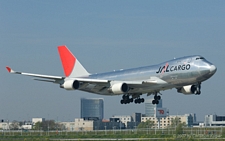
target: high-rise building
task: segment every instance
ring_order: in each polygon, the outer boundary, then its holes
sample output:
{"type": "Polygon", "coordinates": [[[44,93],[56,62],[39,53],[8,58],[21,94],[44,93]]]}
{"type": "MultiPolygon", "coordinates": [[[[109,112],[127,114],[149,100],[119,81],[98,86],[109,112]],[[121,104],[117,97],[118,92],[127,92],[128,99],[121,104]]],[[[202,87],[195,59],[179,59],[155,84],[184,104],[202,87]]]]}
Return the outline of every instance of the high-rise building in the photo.
{"type": "Polygon", "coordinates": [[[132,116],[134,122],[141,122],[141,120],[142,114],[140,113],[133,113],[132,116]]]}
{"type": "Polygon", "coordinates": [[[81,118],[83,118],[89,120],[87,119],[91,120],[89,119],[96,120],[102,120],[104,116],[104,102],[102,98],[81,98],[81,118]]]}
{"type": "Polygon", "coordinates": [[[145,102],[145,116],[149,117],[150,116],[154,116],[155,112],[155,110],[153,109],[158,108],[162,108],[162,99],[159,100],[159,104],[152,104],[152,100],[154,99],[146,99],[145,102]]]}
{"type": "Polygon", "coordinates": [[[196,123],[197,121],[196,114],[195,113],[191,113],[191,115],[193,118],[193,122],[196,123]]]}

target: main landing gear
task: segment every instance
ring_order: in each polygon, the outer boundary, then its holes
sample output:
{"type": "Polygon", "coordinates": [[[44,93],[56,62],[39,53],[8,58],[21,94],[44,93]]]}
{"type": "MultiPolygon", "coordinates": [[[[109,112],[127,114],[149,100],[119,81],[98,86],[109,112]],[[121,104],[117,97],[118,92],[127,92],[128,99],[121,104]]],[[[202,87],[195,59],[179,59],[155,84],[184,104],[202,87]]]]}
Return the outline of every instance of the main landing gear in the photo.
{"type": "Polygon", "coordinates": [[[140,98],[140,96],[136,97],[134,101],[134,99],[132,96],[130,99],[130,95],[126,94],[125,93],[122,97],[122,100],[119,102],[122,104],[128,104],[133,102],[133,100],[135,104],[139,104],[144,102],[144,98],[140,98]]]}
{"type": "Polygon", "coordinates": [[[121,104],[128,104],[132,102],[133,102],[133,98],[129,98],[129,95],[127,93],[125,96],[125,93],[122,97],[122,98],[121,102],[120,100],[121,104]]]}
{"type": "Polygon", "coordinates": [[[135,99],[134,103],[135,101],[135,104],[139,104],[144,102],[144,98],[140,98],[140,97],[136,99],[135,99]]]}
{"type": "Polygon", "coordinates": [[[152,100],[152,104],[159,104],[159,100],[161,99],[161,96],[157,95],[157,92],[154,97],[154,100],[152,100]]]}

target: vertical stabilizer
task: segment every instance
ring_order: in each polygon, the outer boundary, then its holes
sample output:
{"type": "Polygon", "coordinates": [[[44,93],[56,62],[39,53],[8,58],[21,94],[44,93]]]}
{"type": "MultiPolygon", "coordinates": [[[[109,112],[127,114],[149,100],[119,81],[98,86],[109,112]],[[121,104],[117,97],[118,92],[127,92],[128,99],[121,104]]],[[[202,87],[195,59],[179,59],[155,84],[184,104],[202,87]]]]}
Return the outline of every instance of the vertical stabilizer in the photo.
{"type": "Polygon", "coordinates": [[[61,46],[58,46],[58,50],[62,64],[64,71],[65,76],[68,77],[75,77],[86,76],[90,74],[86,71],[86,70],[80,63],[77,59],[70,51],[65,45],[61,46]]]}

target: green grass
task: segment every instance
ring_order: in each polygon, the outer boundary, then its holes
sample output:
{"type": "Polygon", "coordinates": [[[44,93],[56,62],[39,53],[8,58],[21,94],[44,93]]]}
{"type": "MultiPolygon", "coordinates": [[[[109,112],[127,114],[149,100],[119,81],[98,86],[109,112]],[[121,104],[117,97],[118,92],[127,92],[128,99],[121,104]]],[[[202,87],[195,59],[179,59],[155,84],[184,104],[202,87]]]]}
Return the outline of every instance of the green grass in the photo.
{"type": "Polygon", "coordinates": [[[82,139],[94,138],[97,139],[103,139],[107,140],[107,138],[114,139],[137,138],[135,139],[141,140],[140,141],[145,139],[148,138],[148,140],[152,140],[152,138],[158,138],[153,140],[157,140],[174,141],[174,140],[195,141],[202,141],[206,139],[209,140],[225,141],[222,137],[224,137],[225,135],[225,129],[217,128],[219,129],[211,129],[213,128],[207,129],[208,128],[190,129],[188,128],[184,130],[182,134],[176,134],[175,130],[166,130],[168,129],[162,130],[143,129],[137,130],[114,130],[88,131],[66,132],[65,131],[61,132],[51,131],[53,132],[25,131],[5,131],[0,134],[0,141],[2,140],[7,141],[49,141],[53,139],[82,139]]]}

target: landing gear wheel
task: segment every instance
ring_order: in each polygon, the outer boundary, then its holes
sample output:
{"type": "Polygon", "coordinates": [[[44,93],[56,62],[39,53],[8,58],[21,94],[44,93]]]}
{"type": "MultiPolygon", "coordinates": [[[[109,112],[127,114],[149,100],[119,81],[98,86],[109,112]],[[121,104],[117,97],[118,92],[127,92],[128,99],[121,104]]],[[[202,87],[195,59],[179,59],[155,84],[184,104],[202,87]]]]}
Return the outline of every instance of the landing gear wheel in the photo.
{"type": "Polygon", "coordinates": [[[135,104],[137,104],[136,98],[134,101],[135,104]]]}
{"type": "Polygon", "coordinates": [[[122,96],[122,100],[119,102],[122,104],[130,104],[128,103],[133,102],[133,98],[129,98],[129,94],[125,94],[122,96]]]}
{"type": "Polygon", "coordinates": [[[159,104],[159,101],[158,100],[154,100],[153,99],[152,104],[159,104]]]}
{"type": "Polygon", "coordinates": [[[156,104],[156,100],[152,100],[152,104],[156,104]]]}
{"type": "Polygon", "coordinates": [[[158,95],[157,98],[159,101],[161,98],[161,96],[158,95]]]}
{"type": "Polygon", "coordinates": [[[130,102],[133,102],[133,98],[130,98],[130,102]]]}

